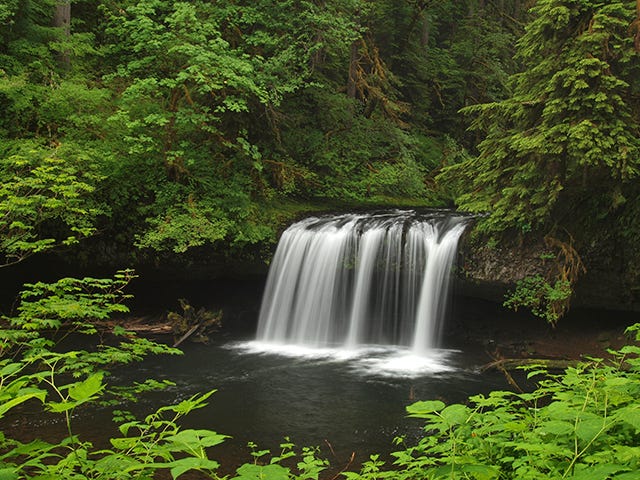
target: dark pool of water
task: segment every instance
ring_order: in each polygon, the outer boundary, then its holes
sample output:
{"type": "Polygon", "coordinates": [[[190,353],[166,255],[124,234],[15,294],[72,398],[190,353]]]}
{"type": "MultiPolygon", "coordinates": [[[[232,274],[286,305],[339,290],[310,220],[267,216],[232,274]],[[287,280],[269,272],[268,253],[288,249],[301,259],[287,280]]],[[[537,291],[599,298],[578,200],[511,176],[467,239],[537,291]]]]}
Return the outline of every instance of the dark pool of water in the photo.
{"type": "MultiPolygon", "coordinates": [[[[191,413],[182,423],[187,427],[212,429],[232,437],[213,454],[229,469],[250,459],[247,444],[250,440],[275,452],[286,436],[299,446],[320,446],[322,455],[339,469],[355,452],[355,463],[363,461],[372,453],[387,454],[394,449],[392,442],[396,436],[406,436],[411,443],[422,433],[421,421],[405,417],[405,407],[416,400],[441,399],[447,402],[463,402],[469,395],[506,387],[504,379],[499,373],[480,373],[478,368],[487,358],[473,348],[464,349],[456,348],[438,350],[428,359],[416,358],[397,348],[370,348],[355,352],[333,351],[288,351],[278,348],[269,351],[236,334],[225,334],[209,345],[186,345],[182,357],[156,357],[116,372],[116,379],[124,383],[149,378],[170,379],[177,384],[163,392],[143,396],[136,404],[119,406],[143,417],[162,405],[180,401],[197,393],[217,389],[206,407],[191,413]]],[[[116,433],[109,408],[79,412],[74,419],[76,433],[99,444],[116,433]]],[[[60,420],[32,418],[26,422],[41,435],[64,434],[64,425],[60,420]]]]}

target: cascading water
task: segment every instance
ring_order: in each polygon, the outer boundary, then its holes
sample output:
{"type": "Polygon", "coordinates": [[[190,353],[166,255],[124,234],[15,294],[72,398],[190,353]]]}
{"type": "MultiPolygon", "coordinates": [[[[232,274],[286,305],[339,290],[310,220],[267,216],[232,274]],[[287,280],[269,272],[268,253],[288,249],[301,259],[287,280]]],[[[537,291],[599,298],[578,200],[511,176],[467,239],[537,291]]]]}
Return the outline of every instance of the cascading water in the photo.
{"type": "Polygon", "coordinates": [[[423,354],[438,344],[448,295],[449,274],[455,259],[458,241],[464,230],[468,217],[439,212],[420,214],[410,211],[373,214],[351,214],[327,217],[309,218],[290,226],[283,234],[271,265],[259,318],[257,340],[268,343],[320,347],[344,346],[349,349],[372,344],[410,346],[415,354],[423,354]]]}

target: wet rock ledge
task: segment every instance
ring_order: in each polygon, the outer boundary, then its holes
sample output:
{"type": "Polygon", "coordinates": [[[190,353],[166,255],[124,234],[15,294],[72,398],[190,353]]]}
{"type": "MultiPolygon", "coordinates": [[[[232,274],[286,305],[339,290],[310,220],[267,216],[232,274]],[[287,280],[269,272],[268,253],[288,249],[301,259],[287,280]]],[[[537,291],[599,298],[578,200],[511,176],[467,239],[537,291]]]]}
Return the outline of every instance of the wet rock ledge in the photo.
{"type": "MultiPolygon", "coordinates": [[[[506,293],[514,288],[517,282],[528,276],[539,274],[546,278],[556,268],[553,260],[549,259],[549,250],[542,241],[531,243],[522,243],[514,242],[509,245],[482,244],[468,235],[461,242],[459,250],[456,289],[462,295],[498,302],[503,302],[506,293]]],[[[623,254],[613,248],[605,249],[594,247],[581,250],[581,257],[586,270],[579,278],[574,289],[573,307],[629,311],[640,311],[640,297],[629,279],[623,254]]]]}

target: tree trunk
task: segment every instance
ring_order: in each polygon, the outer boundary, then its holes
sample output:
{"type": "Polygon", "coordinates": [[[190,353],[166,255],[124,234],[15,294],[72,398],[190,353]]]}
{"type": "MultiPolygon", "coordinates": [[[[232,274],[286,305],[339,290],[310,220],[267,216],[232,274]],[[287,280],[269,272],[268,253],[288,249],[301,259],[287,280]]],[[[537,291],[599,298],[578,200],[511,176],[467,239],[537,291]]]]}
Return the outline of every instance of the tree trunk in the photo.
{"type": "MultiPolygon", "coordinates": [[[[60,29],[66,40],[70,35],[71,7],[70,0],[57,0],[53,18],[53,26],[60,29]]],[[[70,52],[67,50],[63,50],[60,54],[59,60],[61,65],[67,69],[70,65],[70,52]]]]}
{"type": "Polygon", "coordinates": [[[634,45],[637,52],[640,52],[640,0],[636,0],[636,18],[634,22],[636,31],[634,41],[634,45]]]}
{"type": "Polygon", "coordinates": [[[422,47],[424,51],[425,57],[428,55],[428,50],[427,52],[430,37],[431,25],[429,20],[429,16],[425,13],[423,13],[422,24],[422,29],[420,42],[422,47]]]}
{"type": "Polygon", "coordinates": [[[350,98],[356,98],[357,67],[358,57],[358,41],[351,43],[350,54],[349,73],[347,85],[347,96],[350,98]]]}

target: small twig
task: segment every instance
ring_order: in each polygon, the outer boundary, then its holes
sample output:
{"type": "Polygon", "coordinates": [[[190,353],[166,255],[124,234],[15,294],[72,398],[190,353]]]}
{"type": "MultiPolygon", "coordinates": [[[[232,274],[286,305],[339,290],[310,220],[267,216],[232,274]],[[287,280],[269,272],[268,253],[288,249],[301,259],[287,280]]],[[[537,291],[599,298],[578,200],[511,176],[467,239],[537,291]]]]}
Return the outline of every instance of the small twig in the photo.
{"type": "Polygon", "coordinates": [[[499,354],[497,350],[493,355],[489,354],[493,358],[494,362],[493,361],[494,367],[501,371],[505,377],[508,383],[519,393],[525,393],[522,389],[513,378],[512,376],[504,366],[503,363],[504,359],[499,354]]]}
{"type": "Polygon", "coordinates": [[[499,369],[503,374],[507,380],[508,383],[519,393],[524,393],[524,391],[517,383],[507,369],[502,366],[498,366],[499,369]]]}
{"type": "Polygon", "coordinates": [[[334,457],[338,457],[337,456],[330,442],[326,439],[323,441],[326,443],[334,457]]]}
{"type": "Polygon", "coordinates": [[[331,478],[331,480],[335,480],[344,472],[350,467],[353,462],[355,458],[355,452],[352,452],[352,453],[348,462],[335,476],[331,478]]]}

